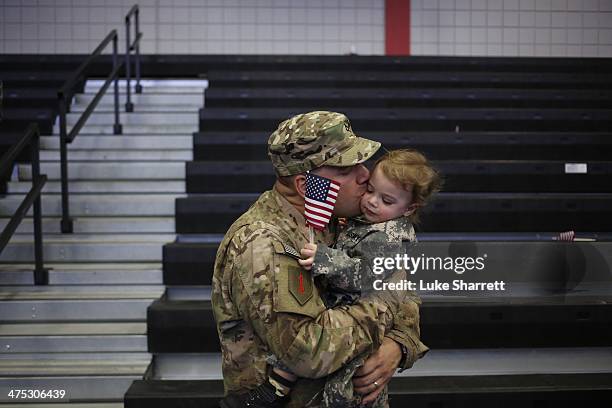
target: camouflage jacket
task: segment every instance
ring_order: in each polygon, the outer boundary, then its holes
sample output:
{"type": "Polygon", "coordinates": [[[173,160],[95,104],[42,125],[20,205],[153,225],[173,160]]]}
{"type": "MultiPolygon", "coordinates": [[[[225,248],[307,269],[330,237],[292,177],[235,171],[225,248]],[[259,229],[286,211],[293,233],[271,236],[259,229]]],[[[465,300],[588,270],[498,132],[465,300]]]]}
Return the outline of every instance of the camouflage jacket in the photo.
{"type": "MultiPolygon", "coordinates": [[[[253,388],[267,379],[268,369],[266,357],[273,353],[300,378],[292,391],[292,400],[287,407],[318,407],[325,377],[361,353],[373,351],[380,346],[387,327],[394,327],[385,335],[413,349],[411,329],[415,322],[412,302],[401,302],[396,295],[383,294],[358,301],[354,305],[326,310],[312,275],[298,265],[298,251],[307,241],[308,232],[303,216],[275,190],[266,192],[231,226],[219,247],[215,263],[212,286],[212,304],[222,351],[222,363],[225,391],[243,391],[253,388]]],[[[328,231],[314,235],[317,243],[331,244],[333,233],[328,231]]]]}
{"type": "Polygon", "coordinates": [[[333,307],[343,304],[351,304],[364,293],[373,290],[374,280],[387,280],[396,271],[380,266],[374,270],[375,258],[395,258],[397,254],[402,255],[408,252],[407,248],[416,242],[416,236],[411,222],[406,216],[380,223],[371,223],[360,217],[348,219],[346,227],[340,231],[335,248],[322,245],[318,246],[312,270],[315,277],[323,277],[325,286],[324,300],[327,307],[333,307]]]}

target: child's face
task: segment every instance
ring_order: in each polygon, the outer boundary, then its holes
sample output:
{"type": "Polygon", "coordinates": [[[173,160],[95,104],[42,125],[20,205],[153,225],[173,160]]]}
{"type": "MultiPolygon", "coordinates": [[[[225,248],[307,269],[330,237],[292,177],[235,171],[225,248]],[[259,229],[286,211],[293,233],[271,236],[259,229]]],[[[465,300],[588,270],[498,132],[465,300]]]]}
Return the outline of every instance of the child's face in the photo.
{"type": "Polygon", "coordinates": [[[390,180],[377,168],[375,168],[368,182],[367,192],[362,196],[360,205],[363,216],[370,222],[375,223],[387,221],[404,215],[408,215],[413,212],[416,206],[413,204],[412,189],[412,185],[407,186],[409,191],[401,186],[400,184],[390,180]]]}

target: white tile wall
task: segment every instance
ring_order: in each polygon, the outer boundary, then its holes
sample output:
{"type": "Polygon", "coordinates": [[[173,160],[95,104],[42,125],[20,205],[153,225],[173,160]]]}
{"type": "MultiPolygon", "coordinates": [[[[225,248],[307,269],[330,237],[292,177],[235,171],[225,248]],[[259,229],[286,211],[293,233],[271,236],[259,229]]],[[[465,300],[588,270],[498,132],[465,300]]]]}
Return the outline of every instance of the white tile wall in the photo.
{"type": "Polygon", "coordinates": [[[551,56],[586,57],[612,57],[612,0],[417,0],[411,0],[411,47],[413,55],[464,55],[487,56],[551,56]],[[469,32],[463,31],[467,27],[471,28],[469,32]]]}
{"type": "Polygon", "coordinates": [[[124,49],[124,16],[133,4],[139,3],[142,36],[141,53],[149,54],[346,54],[353,48],[360,54],[384,54],[384,0],[0,0],[0,53],[90,53],[112,29],[118,29],[120,51],[124,49]]]}

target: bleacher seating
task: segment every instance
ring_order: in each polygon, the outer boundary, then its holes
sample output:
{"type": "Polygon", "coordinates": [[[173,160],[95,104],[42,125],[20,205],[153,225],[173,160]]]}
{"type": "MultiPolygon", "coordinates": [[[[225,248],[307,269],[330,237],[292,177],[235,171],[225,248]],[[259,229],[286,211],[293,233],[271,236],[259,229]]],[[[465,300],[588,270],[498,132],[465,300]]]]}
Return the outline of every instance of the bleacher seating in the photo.
{"type": "Polygon", "coordinates": [[[498,296],[454,297],[433,293],[423,293],[421,328],[423,339],[433,351],[405,375],[395,377],[390,384],[391,406],[443,407],[462,406],[572,406],[585,398],[602,407],[612,401],[612,375],[598,365],[608,364],[612,322],[609,316],[611,248],[607,242],[584,243],[520,242],[526,236],[549,241],[556,231],[573,230],[604,239],[612,229],[612,193],[610,189],[612,120],[610,60],[576,59],[311,57],[228,57],[182,59],[187,71],[200,62],[210,83],[200,118],[200,131],[194,134],[194,161],[186,164],[188,197],[176,200],[176,226],[179,240],[164,247],[164,281],[169,287],[166,295],[150,306],[148,313],[149,350],[156,355],[159,370],[143,381],[135,382],[126,395],[126,408],[156,406],[163,395],[164,406],[213,405],[223,393],[219,375],[205,378],[199,368],[204,362],[218,367],[218,342],[210,305],[210,281],[216,248],[227,227],[274,181],[273,172],[266,155],[266,139],[280,121],[298,112],[328,109],[347,113],[357,134],[382,141],[386,148],[414,147],[428,155],[446,178],[445,189],[425,212],[418,233],[428,237],[419,248],[456,256],[486,249],[498,262],[487,271],[514,283],[514,291],[498,296]],[[566,163],[586,163],[587,173],[573,173],[566,163]],[[184,352],[189,357],[173,369],[165,358],[177,358],[184,352]],[[181,376],[178,367],[193,374],[181,376]]]}

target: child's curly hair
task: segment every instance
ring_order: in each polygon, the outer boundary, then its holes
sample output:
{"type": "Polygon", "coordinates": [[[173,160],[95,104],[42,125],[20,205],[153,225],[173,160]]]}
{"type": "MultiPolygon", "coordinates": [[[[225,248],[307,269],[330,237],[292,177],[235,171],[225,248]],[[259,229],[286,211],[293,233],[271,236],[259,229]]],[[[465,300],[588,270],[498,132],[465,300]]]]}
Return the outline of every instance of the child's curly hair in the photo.
{"type": "Polygon", "coordinates": [[[410,221],[416,225],[419,221],[419,212],[420,208],[427,204],[432,195],[440,190],[443,184],[442,179],[438,172],[432,167],[426,157],[421,153],[413,149],[400,149],[389,151],[377,160],[375,164],[375,168],[379,168],[387,178],[398,183],[407,189],[412,185],[413,202],[417,204],[417,208],[409,217],[410,221]]]}

